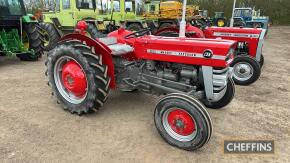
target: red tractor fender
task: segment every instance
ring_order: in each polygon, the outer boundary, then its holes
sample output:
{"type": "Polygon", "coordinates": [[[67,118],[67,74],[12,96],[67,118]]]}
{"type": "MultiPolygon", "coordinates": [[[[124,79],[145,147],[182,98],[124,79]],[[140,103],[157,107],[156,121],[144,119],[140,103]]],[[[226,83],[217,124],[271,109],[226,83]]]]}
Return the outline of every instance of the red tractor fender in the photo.
{"type": "Polygon", "coordinates": [[[108,66],[108,75],[109,75],[111,79],[110,84],[110,88],[114,89],[116,88],[116,84],[114,74],[114,68],[113,59],[111,53],[111,51],[108,46],[97,40],[91,39],[91,38],[81,34],[73,33],[71,34],[65,35],[65,36],[61,38],[60,43],[69,40],[78,40],[84,43],[88,46],[90,47],[94,47],[94,51],[95,55],[101,55],[102,57],[102,62],[106,65],[108,66]]]}

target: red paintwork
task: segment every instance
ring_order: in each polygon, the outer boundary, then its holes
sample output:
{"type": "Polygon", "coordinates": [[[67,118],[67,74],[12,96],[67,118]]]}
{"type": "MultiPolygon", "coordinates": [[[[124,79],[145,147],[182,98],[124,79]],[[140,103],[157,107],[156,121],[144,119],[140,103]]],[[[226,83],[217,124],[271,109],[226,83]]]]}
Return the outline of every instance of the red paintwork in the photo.
{"type": "Polygon", "coordinates": [[[198,65],[202,66],[223,67],[227,67],[231,63],[233,58],[227,61],[223,60],[210,59],[204,58],[192,58],[184,56],[178,56],[159,54],[151,54],[147,53],[147,49],[170,51],[178,51],[183,52],[203,54],[205,50],[210,49],[212,50],[213,54],[217,55],[226,56],[228,53],[230,48],[233,47],[235,42],[230,41],[216,40],[215,41],[208,39],[183,38],[177,38],[158,36],[148,35],[150,36],[145,36],[141,38],[136,38],[134,44],[134,48],[136,49],[135,54],[137,58],[144,59],[171,62],[187,64],[198,65]]]}
{"type": "Polygon", "coordinates": [[[108,34],[107,37],[116,37],[119,44],[120,43],[125,44],[126,42],[124,38],[126,36],[134,32],[126,30],[123,28],[119,28],[119,29],[108,34]]]}
{"type": "Polygon", "coordinates": [[[117,31],[108,35],[111,37],[116,37],[120,44],[125,42],[135,48],[134,52],[125,58],[144,59],[171,62],[187,64],[208,66],[219,67],[226,67],[232,62],[233,58],[227,61],[218,60],[214,59],[200,58],[191,58],[184,56],[178,56],[159,54],[151,54],[147,53],[148,48],[149,49],[167,51],[173,51],[193,53],[203,54],[205,50],[212,49],[213,54],[217,55],[226,56],[228,53],[230,48],[236,46],[234,41],[217,39],[213,40],[213,39],[189,38],[177,38],[158,36],[148,35],[136,38],[126,39],[123,37],[127,35],[119,35],[117,31]]]}
{"type": "MultiPolygon", "coordinates": [[[[204,30],[205,37],[208,38],[219,38],[215,36],[213,36],[214,32],[223,32],[228,33],[253,34],[258,34],[260,35],[262,31],[262,29],[252,28],[248,28],[230,27],[209,27],[204,30]]],[[[241,38],[235,37],[236,38],[230,37],[220,37],[223,39],[234,40],[240,42],[247,42],[249,47],[249,55],[255,58],[259,41],[259,38],[253,38],[239,37],[241,38]]]]}
{"type": "Polygon", "coordinates": [[[171,111],[168,115],[167,119],[168,123],[173,131],[180,135],[187,136],[193,133],[196,129],[196,125],[192,117],[185,111],[181,109],[178,109],[171,111]]]}
{"type": "Polygon", "coordinates": [[[65,88],[77,97],[82,97],[86,94],[87,90],[87,82],[86,77],[82,69],[79,65],[79,64],[72,60],[63,65],[62,70],[62,76],[61,74],[63,84],[65,88]]]}
{"type": "MultiPolygon", "coordinates": [[[[240,42],[247,42],[249,47],[249,55],[255,58],[259,41],[259,38],[233,37],[220,37],[214,36],[214,32],[232,33],[245,34],[258,34],[260,35],[262,31],[262,29],[253,28],[249,28],[229,27],[209,27],[205,29],[202,31],[198,28],[191,25],[187,24],[186,28],[186,32],[189,33],[193,32],[197,34],[193,35],[190,35],[188,34],[185,36],[193,38],[204,38],[214,39],[219,38],[228,40],[232,40],[240,42]],[[200,34],[201,32],[205,34],[200,34]]],[[[162,32],[167,31],[172,31],[178,33],[179,33],[179,29],[175,27],[169,27],[171,28],[166,28],[156,32],[156,36],[157,35],[162,32]]]]}
{"type": "Polygon", "coordinates": [[[116,88],[116,86],[114,72],[113,57],[112,59],[111,51],[107,46],[98,41],[92,39],[84,35],[78,34],[72,33],[74,34],[68,34],[61,38],[61,43],[62,41],[73,40],[79,40],[86,43],[88,47],[94,47],[96,56],[97,55],[101,55],[103,63],[109,67],[108,72],[109,77],[110,75],[111,80],[110,84],[110,88],[116,88]]]}
{"type": "MultiPolygon", "coordinates": [[[[136,38],[126,39],[123,37],[133,32],[122,29],[113,32],[108,35],[110,37],[116,37],[119,44],[129,44],[134,48],[134,52],[121,56],[124,58],[131,60],[152,60],[170,62],[186,64],[200,66],[207,66],[223,68],[229,66],[233,59],[233,54],[229,60],[223,60],[211,58],[205,58],[201,55],[207,50],[211,50],[215,56],[219,56],[223,57],[227,56],[231,48],[235,48],[235,41],[217,39],[191,38],[174,38],[158,36],[148,35],[136,38]],[[184,53],[196,54],[202,56],[198,58],[192,57],[171,55],[150,53],[147,52],[148,49],[154,50],[165,51],[172,51],[184,53]]],[[[71,34],[64,36],[61,40],[63,41],[76,39],[86,43],[90,47],[95,47],[95,51],[97,55],[103,55],[103,63],[108,66],[108,74],[111,78],[110,88],[116,88],[114,73],[114,69],[113,60],[110,48],[98,40],[94,40],[90,38],[80,34],[71,34]]]]}
{"type": "Polygon", "coordinates": [[[79,34],[85,35],[86,33],[86,32],[88,25],[85,21],[82,20],[78,22],[76,26],[76,32],[81,33],[79,34]]]}
{"type": "MultiPolygon", "coordinates": [[[[251,34],[258,34],[260,35],[262,31],[262,29],[254,28],[239,28],[221,27],[210,27],[204,30],[204,32],[206,38],[218,38],[215,36],[213,36],[214,32],[222,32],[235,33],[239,33],[244,34],[242,33],[251,34]]],[[[259,38],[248,38],[244,37],[240,38],[236,37],[235,38],[231,37],[220,37],[223,39],[234,40],[240,42],[247,42],[249,47],[249,55],[255,58],[256,57],[257,47],[258,49],[259,38]]]]}

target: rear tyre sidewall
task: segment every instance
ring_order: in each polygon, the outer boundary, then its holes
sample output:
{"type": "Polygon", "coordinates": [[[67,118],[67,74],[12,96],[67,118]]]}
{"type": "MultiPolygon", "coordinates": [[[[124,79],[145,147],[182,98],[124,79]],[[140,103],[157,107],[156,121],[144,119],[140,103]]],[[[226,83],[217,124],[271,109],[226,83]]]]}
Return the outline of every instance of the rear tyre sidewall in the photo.
{"type": "Polygon", "coordinates": [[[40,58],[42,57],[43,53],[43,39],[41,34],[40,29],[37,23],[29,23],[27,24],[23,24],[23,33],[24,31],[27,35],[29,42],[29,50],[34,50],[34,54],[21,54],[17,55],[18,58],[23,61],[36,61],[40,58]]]}
{"type": "Polygon", "coordinates": [[[69,111],[72,113],[76,113],[80,115],[84,113],[89,113],[98,110],[104,103],[106,101],[109,90],[109,86],[110,80],[108,76],[106,71],[107,67],[100,62],[101,58],[97,56],[93,57],[94,55],[88,47],[81,43],[75,42],[65,42],[55,48],[54,50],[49,52],[48,58],[46,63],[47,69],[47,73],[49,84],[52,88],[53,93],[56,97],[60,104],[64,105],[64,109],[69,111]],[[56,86],[54,74],[54,69],[58,60],[63,56],[67,56],[71,58],[80,65],[85,75],[86,75],[87,87],[86,97],[78,104],[74,104],[65,99],[59,91],[57,86],[56,86]]]}
{"type": "Polygon", "coordinates": [[[165,141],[171,145],[182,149],[191,151],[200,148],[206,144],[208,142],[211,135],[212,130],[211,121],[208,114],[201,103],[196,100],[191,100],[183,98],[185,97],[180,96],[176,96],[171,94],[167,96],[160,100],[156,106],[154,114],[154,117],[155,125],[159,133],[165,141]],[[175,139],[168,134],[163,125],[163,123],[164,123],[162,119],[165,112],[171,108],[179,108],[185,110],[186,112],[192,116],[195,121],[197,130],[196,133],[195,137],[190,141],[184,142],[178,141],[180,140],[175,139]]]}
{"type": "Polygon", "coordinates": [[[49,38],[49,40],[48,45],[43,48],[45,49],[43,50],[48,51],[52,49],[56,46],[58,42],[61,37],[58,32],[56,28],[53,24],[49,23],[40,23],[40,27],[45,31],[49,38]]]}
{"type": "Polygon", "coordinates": [[[48,67],[49,80],[55,93],[56,93],[57,99],[59,99],[61,103],[62,103],[73,111],[77,111],[78,109],[83,110],[85,110],[86,105],[92,105],[92,103],[87,99],[90,99],[95,96],[96,88],[96,84],[94,81],[93,72],[89,66],[88,65],[87,61],[84,59],[79,51],[73,51],[73,49],[63,46],[61,50],[57,49],[56,50],[55,54],[52,55],[54,56],[49,58],[48,67]],[[67,101],[60,93],[57,87],[56,86],[54,75],[54,71],[55,65],[58,59],[59,59],[64,56],[67,56],[73,58],[81,67],[87,79],[87,85],[88,89],[86,97],[80,104],[74,104],[67,101]]]}
{"type": "Polygon", "coordinates": [[[98,31],[97,27],[93,24],[91,23],[87,23],[88,25],[86,32],[89,34],[91,38],[95,40],[96,39],[106,37],[106,35],[98,31]]]}
{"type": "MultiPolygon", "coordinates": [[[[253,73],[251,77],[249,79],[245,80],[241,80],[237,79],[233,74],[233,79],[235,83],[235,84],[240,85],[246,86],[252,84],[258,80],[261,74],[261,70],[260,63],[255,59],[249,56],[236,56],[234,60],[231,65],[231,67],[233,67],[237,64],[241,62],[244,62],[250,64],[253,69],[252,68],[253,73]]],[[[234,71],[233,73],[235,73],[234,71]]]]}
{"type": "Polygon", "coordinates": [[[129,24],[127,28],[127,30],[134,31],[138,31],[142,30],[142,26],[136,23],[131,23],[133,24],[129,24]]]}

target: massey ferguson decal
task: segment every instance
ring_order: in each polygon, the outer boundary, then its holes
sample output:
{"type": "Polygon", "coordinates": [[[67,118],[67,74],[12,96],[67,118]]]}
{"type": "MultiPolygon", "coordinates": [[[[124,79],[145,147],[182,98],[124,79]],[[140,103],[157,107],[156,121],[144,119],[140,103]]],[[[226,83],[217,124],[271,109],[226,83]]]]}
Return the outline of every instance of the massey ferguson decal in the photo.
{"type": "Polygon", "coordinates": [[[218,32],[214,32],[214,33],[213,35],[217,37],[229,37],[244,38],[254,38],[258,39],[260,36],[259,34],[255,34],[239,33],[232,33],[218,32]]]}
{"type": "Polygon", "coordinates": [[[214,53],[210,50],[205,50],[203,54],[204,57],[207,58],[212,58],[213,54],[214,53]]]}
{"type": "Polygon", "coordinates": [[[167,55],[182,56],[186,57],[201,58],[209,58],[221,60],[225,60],[226,57],[225,56],[217,55],[213,55],[212,51],[211,50],[207,50],[202,54],[193,53],[185,52],[171,51],[159,50],[149,49],[148,48],[147,53],[154,54],[162,54],[167,55]]]}

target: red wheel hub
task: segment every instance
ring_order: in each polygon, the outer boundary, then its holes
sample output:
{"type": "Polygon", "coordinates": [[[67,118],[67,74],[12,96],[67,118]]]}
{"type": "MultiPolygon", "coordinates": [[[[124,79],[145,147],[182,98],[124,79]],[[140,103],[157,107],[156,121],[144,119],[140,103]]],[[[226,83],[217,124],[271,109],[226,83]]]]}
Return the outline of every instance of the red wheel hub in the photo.
{"type": "Polygon", "coordinates": [[[78,63],[72,60],[64,64],[62,68],[62,73],[61,75],[64,87],[75,96],[78,97],[84,97],[87,91],[87,83],[86,76],[78,63]]]}
{"type": "Polygon", "coordinates": [[[172,111],[168,114],[168,119],[167,119],[169,124],[173,131],[180,135],[185,136],[187,136],[191,134],[196,130],[195,123],[192,117],[185,111],[181,109],[177,109],[172,111]]]}

